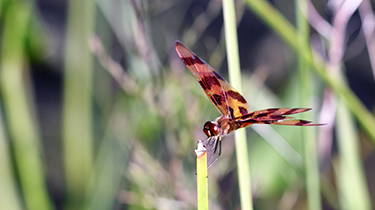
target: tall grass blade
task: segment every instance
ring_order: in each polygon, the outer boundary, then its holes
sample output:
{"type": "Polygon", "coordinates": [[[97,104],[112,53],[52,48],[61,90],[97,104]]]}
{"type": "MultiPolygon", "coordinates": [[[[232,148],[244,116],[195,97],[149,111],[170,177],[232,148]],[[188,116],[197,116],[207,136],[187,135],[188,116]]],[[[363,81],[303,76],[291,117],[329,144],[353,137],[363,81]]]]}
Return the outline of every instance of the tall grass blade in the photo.
{"type": "MultiPolygon", "coordinates": [[[[223,0],[223,10],[224,16],[225,34],[226,44],[228,60],[228,66],[230,83],[241,93],[241,76],[239,58],[238,52],[237,29],[234,2],[233,0],[223,0]]],[[[235,142],[239,183],[241,203],[241,209],[245,210],[249,210],[253,209],[252,204],[251,185],[251,181],[249,163],[249,159],[248,148],[246,138],[246,132],[244,128],[235,132],[235,142]]]]}
{"type": "Polygon", "coordinates": [[[95,2],[87,0],[79,1],[69,0],[68,21],[68,25],[66,39],[65,59],[64,90],[63,119],[63,138],[64,160],[67,191],[67,202],[66,209],[82,209],[84,205],[85,195],[90,175],[92,173],[93,159],[92,100],[92,87],[93,71],[92,56],[89,49],[88,42],[93,30],[95,2]]]}
{"type": "MultiPolygon", "coordinates": [[[[1,111],[0,114],[0,187],[0,209],[7,209],[20,210],[22,209],[21,204],[20,198],[11,162],[11,157],[10,150],[6,136],[5,137],[3,118],[1,111]]],[[[2,108],[0,105],[0,110],[2,108]]]]}
{"type": "Polygon", "coordinates": [[[368,210],[372,209],[371,202],[363,169],[360,154],[358,134],[356,131],[355,126],[351,114],[345,104],[340,100],[338,101],[337,116],[337,130],[336,130],[338,139],[339,159],[338,169],[336,171],[340,209],[347,209],[368,210]]]}
{"type": "MultiPolygon", "coordinates": [[[[304,148],[305,172],[306,179],[307,199],[308,208],[311,209],[317,210],[321,209],[320,182],[319,177],[319,167],[317,149],[317,140],[314,126],[313,127],[302,128],[302,137],[304,148]]],[[[298,32],[298,46],[300,50],[309,54],[310,50],[309,43],[309,24],[304,15],[308,12],[307,0],[296,0],[296,19],[298,32]]],[[[312,75],[308,68],[311,68],[304,59],[302,54],[297,54],[298,58],[298,66],[300,74],[301,96],[301,107],[311,107],[313,94],[312,93],[312,75]]],[[[304,119],[313,119],[312,112],[302,114],[304,119]]]]}
{"type": "Polygon", "coordinates": [[[2,32],[0,66],[0,86],[4,107],[9,128],[9,134],[14,147],[16,167],[17,167],[23,195],[27,209],[36,209],[40,210],[53,209],[48,193],[46,183],[45,174],[41,157],[41,146],[39,128],[35,122],[33,110],[30,105],[34,102],[28,99],[27,86],[24,85],[30,82],[25,80],[25,62],[27,62],[25,40],[27,35],[32,8],[29,1],[9,1],[7,5],[7,9],[4,13],[4,23],[2,32]]]}

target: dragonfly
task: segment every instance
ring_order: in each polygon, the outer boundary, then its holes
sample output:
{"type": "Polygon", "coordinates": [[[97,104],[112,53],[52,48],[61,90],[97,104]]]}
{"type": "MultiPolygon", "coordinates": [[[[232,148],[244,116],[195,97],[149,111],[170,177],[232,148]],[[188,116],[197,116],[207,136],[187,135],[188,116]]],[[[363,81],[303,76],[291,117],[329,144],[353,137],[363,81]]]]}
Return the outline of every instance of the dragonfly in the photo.
{"type": "Polygon", "coordinates": [[[209,65],[181,42],[177,40],[175,43],[175,50],[186,66],[191,72],[197,80],[209,99],[219,112],[221,115],[213,121],[207,121],[203,127],[203,131],[208,137],[204,144],[213,149],[213,154],[219,153],[216,159],[221,155],[222,136],[223,137],[238,129],[248,127],[254,124],[271,124],[297,126],[319,126],[324,124],[315,124],[310,121],[299,119],[295,119],[286,115],[290,115],[305,112],[311,110],[311,108],[271,108],[255,111],[251,111],[245,98],[233,87],[216,71],[209,65]]]}

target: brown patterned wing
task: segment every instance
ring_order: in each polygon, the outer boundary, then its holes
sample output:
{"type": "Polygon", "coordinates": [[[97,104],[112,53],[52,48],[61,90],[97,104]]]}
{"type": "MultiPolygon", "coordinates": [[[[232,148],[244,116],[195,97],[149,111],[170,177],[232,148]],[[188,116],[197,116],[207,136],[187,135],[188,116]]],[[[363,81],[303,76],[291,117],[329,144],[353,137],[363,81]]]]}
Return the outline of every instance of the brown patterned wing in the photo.
{"type": "Polygon", "coordinates": [[[245,99],[220,75],[210,66],[204,61],[183,44],[179,41],[175,41],[175,48],[179,56],[198,81],[201,86],[205,92],[207,96],[213,104],[222,115],[232,119],[242,116],[251,112],[245,99]]]}
{"type": "Polygon", "coordinates": [[[281,125],[304,126],[316,126],[325,125],[323,124],[314,124],[309,121],[297,119],[294,119],[290,117],[284,116],[294,114],[305,112],[311,110],[311,108],[291,108],[293,109],[285,108],[270,108],[272,109],[267,109],[263,110],[255,111],[248,114],[235,119],[240,125],[240,128],[245,127],[247,127],[253,124],[276,124],[281,125]]]}

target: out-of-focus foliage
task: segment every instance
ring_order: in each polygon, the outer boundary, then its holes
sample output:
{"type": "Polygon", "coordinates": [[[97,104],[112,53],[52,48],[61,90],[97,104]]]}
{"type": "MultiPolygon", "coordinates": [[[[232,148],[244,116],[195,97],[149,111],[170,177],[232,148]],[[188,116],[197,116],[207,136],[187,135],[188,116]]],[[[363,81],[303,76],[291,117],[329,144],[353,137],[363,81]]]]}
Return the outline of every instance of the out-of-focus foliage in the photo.
{"type": "MultiPolygon", "coordinates": [[[[174,51],[174,40],[181,40],[222,75],[228,79],[224,37],[222,2],[217,0],[207,1],[145,1],[139,0],[86,2],[77,9],[72,9],[72,1],[52,1],[0,0],[0,209],[196,209],[195,145],[198,139],[206,139],[201,129],[205,121],[215,119],[219,114],[203,93],[198,83],[174,51]]],[[[319,74],[311,73],[312,90],[308,105],[315,116],[307,119],[328,124],[319,128],[311,128],[317,137],[319,161],[322,209],[349,209],[353,206],[364,209],[370,209],[375,196],[374,167],[374,141],[358,124],[358,113],[349,112],[347,105],[326,84],[319,74]],[[360,201],[362,206],[355,205],[360,201]]],[[[371,113],[374,109],[374,78],[375,64],[374,19],[370,1],[365,0],[360,4],[337,1],[313,1],[309,4],[310,42],[312,48],[330,74],[340,74],[352,91],[371,113]]],[[[242,93],[253,110],[275,107],[300,107],[302,94],[297,53],[284,39],[276,36],[281,33],[262,17],[249,2],[236,1],[239,50],[242,74],[242,93]]],[[[254,209],[306,209],[308,197],[306,187],[305,142],[300,127],[255,125],[247,129],[254,209]]],[[[240,209],[240,201],[233,135],[223,138],[223,154],[209,170],[209,209],[240,209]]],[[[295,6],[292,1],[272,0],[273,12],[294,25],[296,21],[295,6]]]]}

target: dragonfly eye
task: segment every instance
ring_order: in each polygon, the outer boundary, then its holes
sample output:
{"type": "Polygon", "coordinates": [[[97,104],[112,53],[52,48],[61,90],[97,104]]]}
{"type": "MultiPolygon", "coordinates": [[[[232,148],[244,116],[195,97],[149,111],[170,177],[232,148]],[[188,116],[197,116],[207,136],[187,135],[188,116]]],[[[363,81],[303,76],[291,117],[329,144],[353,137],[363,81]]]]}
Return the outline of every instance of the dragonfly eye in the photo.
{"type": "Polygon", "coordinates": [[[213,136],[217,136],[219,133],[219,129],[217,124],[211,121],[207,121],[204,125],[203,132],[209,137],[213,136]]]}

